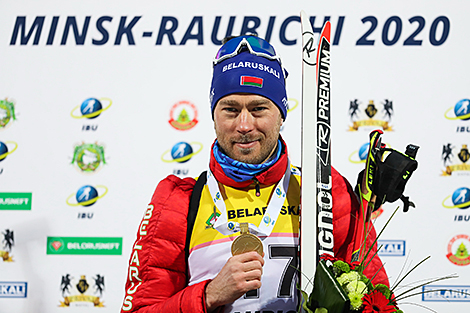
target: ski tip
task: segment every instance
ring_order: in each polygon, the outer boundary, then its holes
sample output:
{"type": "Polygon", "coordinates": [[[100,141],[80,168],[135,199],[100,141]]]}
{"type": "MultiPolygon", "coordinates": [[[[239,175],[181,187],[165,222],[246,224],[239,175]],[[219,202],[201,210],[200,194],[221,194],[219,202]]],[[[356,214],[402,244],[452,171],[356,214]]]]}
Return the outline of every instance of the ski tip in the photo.
{"type": "Polygon", "coordinates": [[[328,21],[324,24],[322,31],[322,33],[321,37],[326,37],[328,40],[329,42],[331,31],[331,23],[332,22],[328,21]]]}
{"type": "Polygon", "coordinates": [[[300,14],[301,19],[303,19],[307,18],[307,15],[305,11],[303,9],[302,11],[301,9],[300,14]]]}

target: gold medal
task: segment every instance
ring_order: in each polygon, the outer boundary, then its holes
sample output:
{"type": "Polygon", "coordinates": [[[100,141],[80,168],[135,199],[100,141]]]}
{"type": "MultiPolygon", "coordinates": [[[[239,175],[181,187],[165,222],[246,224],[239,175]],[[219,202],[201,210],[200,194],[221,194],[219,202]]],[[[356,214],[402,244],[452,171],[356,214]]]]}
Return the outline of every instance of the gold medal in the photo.
{"type": "Polygon", "coordinates": [[[263,256],[263,245],[260,239],[256,236],[250,233],[248,229],[248,223],[240,223],[240,230],[241,234],[234,240],[231,247],[231,251],[233,256],[241,254],[247,252],[251,251],[255,251],[261,256],[263,256]]]}

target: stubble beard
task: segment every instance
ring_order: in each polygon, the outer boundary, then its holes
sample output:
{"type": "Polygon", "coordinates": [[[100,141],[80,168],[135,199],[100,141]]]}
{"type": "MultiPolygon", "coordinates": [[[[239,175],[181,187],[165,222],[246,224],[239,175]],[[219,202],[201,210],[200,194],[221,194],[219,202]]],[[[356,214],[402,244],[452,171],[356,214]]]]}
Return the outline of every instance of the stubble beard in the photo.
{"type": "Polygon", "coordinates": [[[260,135],[255,137],[248,134],[245,135],[241,134],[236,138],[225,138],[218,133],[216,127],[216,133],[220,149],[229,157],[235,160],[250,164],[260,164],[266,161],[274,151],[277,145],[282,120],[280,119],[278,124],[265,136],[260,135]],[[260,145],[260,151],[256,156],[255,148],[241,148],[235,147],[234,143],[248,143],[257,140],[261,142],[264,141],[263,145],[260,145]],[[235,153],[235,148],[238,153],[235,153]]]}

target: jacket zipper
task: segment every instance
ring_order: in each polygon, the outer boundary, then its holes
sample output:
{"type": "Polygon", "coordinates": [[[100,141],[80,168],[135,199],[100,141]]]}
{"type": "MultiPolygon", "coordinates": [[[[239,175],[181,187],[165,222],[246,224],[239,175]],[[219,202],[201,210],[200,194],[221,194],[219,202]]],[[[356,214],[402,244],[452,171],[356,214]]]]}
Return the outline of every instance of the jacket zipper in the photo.
{"type": "Polygon", "coordinates": [[[259,181],[255,178],[253,179],[256,185],[255,186],[256,192],[256,196],[259,197],[260,197],[260,186],[259,181]]]}

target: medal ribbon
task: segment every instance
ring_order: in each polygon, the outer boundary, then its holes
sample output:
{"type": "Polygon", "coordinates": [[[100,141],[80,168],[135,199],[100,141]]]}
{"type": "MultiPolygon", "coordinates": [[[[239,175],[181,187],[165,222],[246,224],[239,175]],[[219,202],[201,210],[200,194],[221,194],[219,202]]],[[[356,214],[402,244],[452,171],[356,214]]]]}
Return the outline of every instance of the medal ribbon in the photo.
{"type": "MultiPolygon", "coordinates": [[[[282,207],[284,203],[289,184],[291,173],[290,162],[288,162],[285,174],[275,187],[262,220],[259,226],[249,223],[248,228],[249,226],[250,233],[260,237],[268,237],[271,233],[278,218],[282,207]]],[[[238,222],[229,222],[227,216],[227,211],[224,200],[219,188],[218,183],[213,174],[209,169],[208,172],[208,177],[207,184],[212,198],[215,205],[219,210],[221,214],[217,219],[213,226],[219,232],[224,235],[230,235],[240,231],[240,226],[238,222]]]]}

